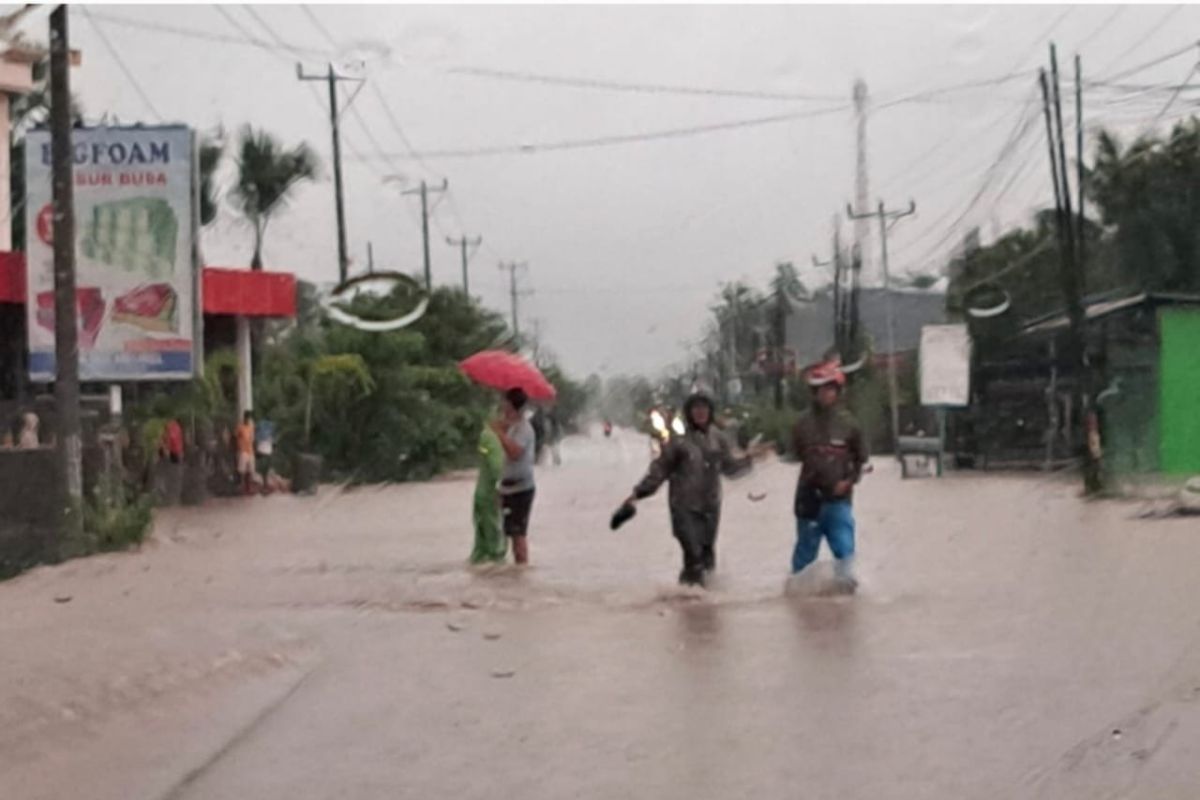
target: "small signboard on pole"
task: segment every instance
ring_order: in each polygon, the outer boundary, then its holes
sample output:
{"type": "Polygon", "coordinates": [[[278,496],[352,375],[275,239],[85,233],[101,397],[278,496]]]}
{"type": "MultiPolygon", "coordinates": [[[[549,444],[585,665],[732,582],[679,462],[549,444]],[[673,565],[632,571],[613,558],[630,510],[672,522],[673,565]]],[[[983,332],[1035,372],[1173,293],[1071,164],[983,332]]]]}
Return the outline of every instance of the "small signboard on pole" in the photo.
{"type": "Polygon", "coordinates": [[[946,446],[946,408],[968,406],[970,402],[970,366],[972,345],[967,324],[923,325],[921,332],[919,356],[919,385],[922,405],[936,407],[938,423],[938,475],[941,476],[946,446]]]}
{"type": "Polygon", "coordinates": [[[922,405],[944,407],[966,407],[970,401],[970,365],[972,344],[966,324],[924,325],[921,331],[919,358],[920,393],[922,405]]]}

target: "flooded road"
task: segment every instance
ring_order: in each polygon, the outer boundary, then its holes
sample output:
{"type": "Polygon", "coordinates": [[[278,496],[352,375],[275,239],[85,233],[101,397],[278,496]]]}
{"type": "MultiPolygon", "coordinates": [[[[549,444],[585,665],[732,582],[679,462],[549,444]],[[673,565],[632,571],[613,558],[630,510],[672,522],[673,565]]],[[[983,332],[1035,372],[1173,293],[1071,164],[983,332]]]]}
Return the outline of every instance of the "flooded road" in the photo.
{"type": "Polygon", "coordinates": [[[1194,798],[1200,793],[1200,522],[1139,520],[1128,503],[1081,504],[1074,484],[1036,477],[959,475],[904,482],[884,459],[858,495],[860,593],[851,599],[783,596],[792,536],[792,466],[772,463],[727,488],[717,580],[709,593],[683,592],[672,585],[679,564],[662,497],[643,503],[637,518],[614,534],[607,517],[640,475],[648,456],[644,439],[622,435],[568,440],[562,468],[542,468],[531,533],[532,569],[473,572],[463,565],[470,546],[470,475],[419,485],[230,502],[160,514],[154,542],[138,553],[100,557],[39,570],[0,586],[0,798],[306,800],[330,798],[732,798],[1194,798]]]}

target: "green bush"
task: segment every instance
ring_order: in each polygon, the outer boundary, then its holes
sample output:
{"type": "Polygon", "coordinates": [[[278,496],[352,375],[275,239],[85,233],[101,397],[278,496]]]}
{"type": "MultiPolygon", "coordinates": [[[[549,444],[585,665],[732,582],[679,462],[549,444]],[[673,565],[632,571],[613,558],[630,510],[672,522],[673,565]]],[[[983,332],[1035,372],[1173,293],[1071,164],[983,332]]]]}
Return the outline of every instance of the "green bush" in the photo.
{"type": "Polygon", "coordinates": [[[68,543],[68,556],[86,555],[91,553],[127,549],[141,544],[151,529],[153,514],[151,495],[141,492],[113,476],[103,476],[91,496],[85,500],[83,512],[83,530],[84,541],[68,543]]]}

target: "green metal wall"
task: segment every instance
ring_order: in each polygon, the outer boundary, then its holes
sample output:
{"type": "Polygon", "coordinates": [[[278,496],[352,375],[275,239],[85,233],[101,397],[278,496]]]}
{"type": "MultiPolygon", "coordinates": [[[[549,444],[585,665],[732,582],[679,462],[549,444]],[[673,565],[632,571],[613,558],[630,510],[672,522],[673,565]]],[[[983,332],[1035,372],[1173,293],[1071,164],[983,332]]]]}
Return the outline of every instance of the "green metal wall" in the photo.
{"type": "Polygon", "coordinates": [[[1162,471],[1169,474],[1185,474],[1200,473],[1200,310],[1163,309],[1160,314],[1160,380],[1159,384],[1160,462],[1162,471]]]}

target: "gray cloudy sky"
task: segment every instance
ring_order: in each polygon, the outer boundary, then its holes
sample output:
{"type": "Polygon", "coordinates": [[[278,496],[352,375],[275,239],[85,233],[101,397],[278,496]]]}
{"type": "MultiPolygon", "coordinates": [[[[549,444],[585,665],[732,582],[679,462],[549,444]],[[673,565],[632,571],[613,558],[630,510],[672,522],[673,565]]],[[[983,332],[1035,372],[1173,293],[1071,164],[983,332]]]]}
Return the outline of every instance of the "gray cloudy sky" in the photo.
{"type": "MultiPolygon", "coordinates": [[[[894,273],[936,271],[970,226],[981,225],[985,237],[1024,218],[1051,195],[1034,69],[1046,61],[1046,42],[1056,39],[1064,62],[1079,48],[1088,80],[1114,76],[1121,87],[1088,88],[1086,116],[1131,133],[1148,126],[1170,100],[1161,124],[1193,108],[1195,93],[1170,90],[1186,78],[1197,56],[1189,52],[1124,78],[1120,73],[1180,50],[1197,39],[1200,7],[1122,6],[669,6],[309,6],[184,6],[104,6],[72,7],[72,41],[85,55],[74,82],[90,120],[106,112],[122,122],[182,121],[202,129],[253,122],[292,142],[307,140],[328,159],[330,144],[323,85],[296,81],[297,55],[314,71],[328,58],[364,60],[367,83],[343,118],[349,239],[356,266],[365,267],[367,241],[373,241],[377,267],[417,271],[421,253],[418,205],[383,177],[400,172],[409,182],[448,176],[453,194],[436,206],[433,247],[435,281],[458,283],[460,263],[445,234],[482,233],[486,244],[473,261],[473,288],[488,306],[507,312],[506,287],[498,259],[528,260],[521,325],[541,319],[546,343],[575,373],[655,370],[684,357],[684,341],[698,337],[718,282],[740,278],[765,285],[779,259],[809,266],[812,252],[828,255],[832,215],[852,198],[855,160],[850,88],[856,76],[867,80],[875,108],[869,128],[870,194],[898,207],[915,198],[920,213],[896,226],[891,240],[894,273]],[[695,135],[598,147],[463,157],[445,154],[414,160],[410,152],[462,151],[682,129],[792,115],[796,116],[695,135]],[[464,74],[462,67],[633,84],[726,89],[804,97],[795,99],[593,89],[464,74]],[[1009,81],[923,96],[926,91],[1008,77],[1009,81]]],[[[305,188],[267,234],[266,262],[319,282],[337,276],[332,184],[328,167],[323,181],[305,188]]],[[[251,239],[230,210],[204,238],[209,262],[222,265],[248,264],[251,239]]],[[[44,13],[27,30],[44,36],[44,13]]],[[[821,273],[805,267],[804,278],[819,284],[821,273]]]]}

